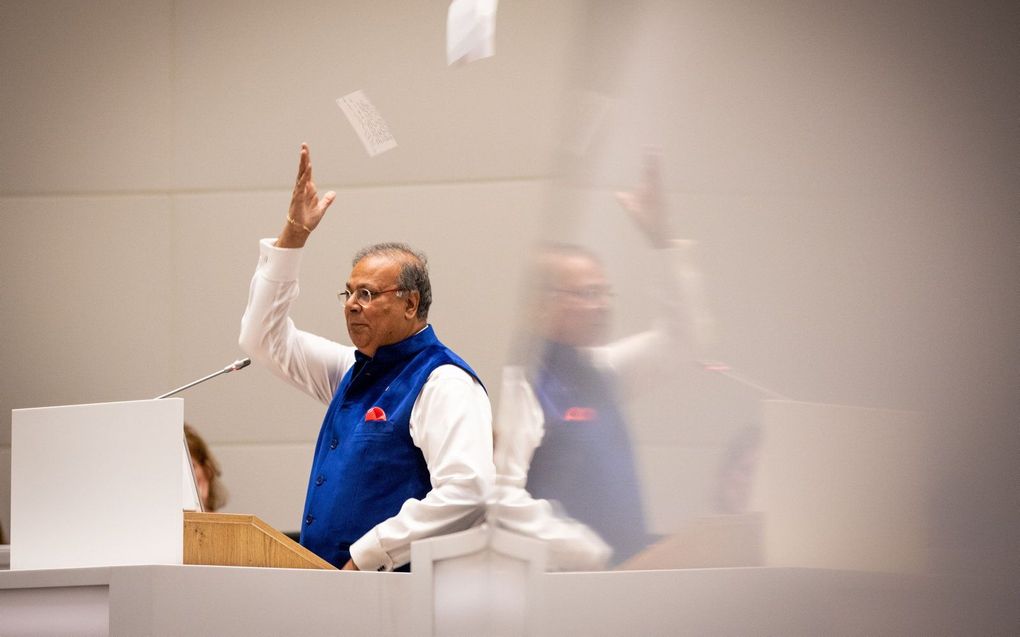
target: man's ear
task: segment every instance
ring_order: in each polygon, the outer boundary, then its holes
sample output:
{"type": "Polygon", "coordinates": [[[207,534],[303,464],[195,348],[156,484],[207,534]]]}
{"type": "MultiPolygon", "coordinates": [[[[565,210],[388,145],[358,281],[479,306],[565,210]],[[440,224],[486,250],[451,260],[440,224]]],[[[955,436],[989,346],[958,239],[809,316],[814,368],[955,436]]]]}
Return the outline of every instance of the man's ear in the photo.
{"type": "Polygon", "coordinates": [[[420,292],[417,290],[410,290],[405,298],[405,318],[412,319],[416,317],[420,300],[420,292]]]}

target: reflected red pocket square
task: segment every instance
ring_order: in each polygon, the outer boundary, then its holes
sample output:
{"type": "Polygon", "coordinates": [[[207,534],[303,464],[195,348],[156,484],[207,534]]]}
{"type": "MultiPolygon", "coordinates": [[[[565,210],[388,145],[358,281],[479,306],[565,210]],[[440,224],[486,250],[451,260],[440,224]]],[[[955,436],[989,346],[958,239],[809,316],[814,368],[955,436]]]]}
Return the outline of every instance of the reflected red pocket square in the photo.
{"type": "Polygon", "coordinates": [[[365,415],[365,421],[386,421],[386,415],[383,409],[377,406],[374,406],[368,410],[365,415]]]}
{"type": "Polygon", "coordinates": [[[564,421],[590,421],[596,418],[597,413],[595,409],[584,407],[571,407],[566,412],[564,416],[564,421]]]}

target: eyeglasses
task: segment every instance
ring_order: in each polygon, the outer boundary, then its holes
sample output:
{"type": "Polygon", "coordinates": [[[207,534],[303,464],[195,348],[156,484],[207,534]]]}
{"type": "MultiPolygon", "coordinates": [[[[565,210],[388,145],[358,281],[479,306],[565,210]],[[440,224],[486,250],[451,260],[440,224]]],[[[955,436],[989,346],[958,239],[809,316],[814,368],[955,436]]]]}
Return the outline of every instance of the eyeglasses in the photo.
{"type": "Polygon", "coordinates": [[[373,292],[366,288],[359,288],[352,292],[347,290],[337,292],[337,297],[341,304],[346,305],[349,299],[353,296],[356,303],[363,307],[369,306],[372,302],[374,297],[391,292],[401,292],[406,291],[402,288],[393,288],[377,292],[373,292]]]}
{"type": "Polygon", "coordinates": [[[587,302],[607,300],[611,299],[614,295],[613,291],[607,286],[588,286],[576,289],[562,288],[551,288],[552,292],[572,297],[587,302]]]}

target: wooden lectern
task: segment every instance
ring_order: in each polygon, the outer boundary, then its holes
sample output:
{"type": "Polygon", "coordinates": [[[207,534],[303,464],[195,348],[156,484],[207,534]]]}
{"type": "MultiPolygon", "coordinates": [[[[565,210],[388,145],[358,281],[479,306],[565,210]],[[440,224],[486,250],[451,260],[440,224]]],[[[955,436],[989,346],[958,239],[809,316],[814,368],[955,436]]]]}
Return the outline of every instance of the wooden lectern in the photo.
{"type": "Polygon", "coordinates": [[[240,514],[184,512],[184,564],[196,565],[293,568],[336,570],[334,566],[295,542],[254,515],[240,514]]]}

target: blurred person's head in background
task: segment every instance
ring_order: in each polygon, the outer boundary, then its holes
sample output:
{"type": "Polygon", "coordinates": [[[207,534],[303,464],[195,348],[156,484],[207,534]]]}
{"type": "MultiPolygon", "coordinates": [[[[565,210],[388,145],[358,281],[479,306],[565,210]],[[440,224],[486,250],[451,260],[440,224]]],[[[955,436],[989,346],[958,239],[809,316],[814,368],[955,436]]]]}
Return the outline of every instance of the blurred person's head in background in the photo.
{"type": "Polygon", "coordinates": [[[205,442],[195,429],[188,424],[184,424],[184,429],[198,491],[205,511],[210,512],[216,511],[226,503],[226,493],[220,481],[221,470],[217,461],[208,448],[205,442]]]}
{"type": "Polygon", "coordinates": [[[535,316],[538,335],[548,341],[576,347],[587,347],[604,344],[608,336],[611,316],[611,293],[609,283],[601,262],[595,254],[580,246],[562,243],[549,243],[541,246],[537,262],[537,270],[534,284],[539,287],[535,316]]]}

